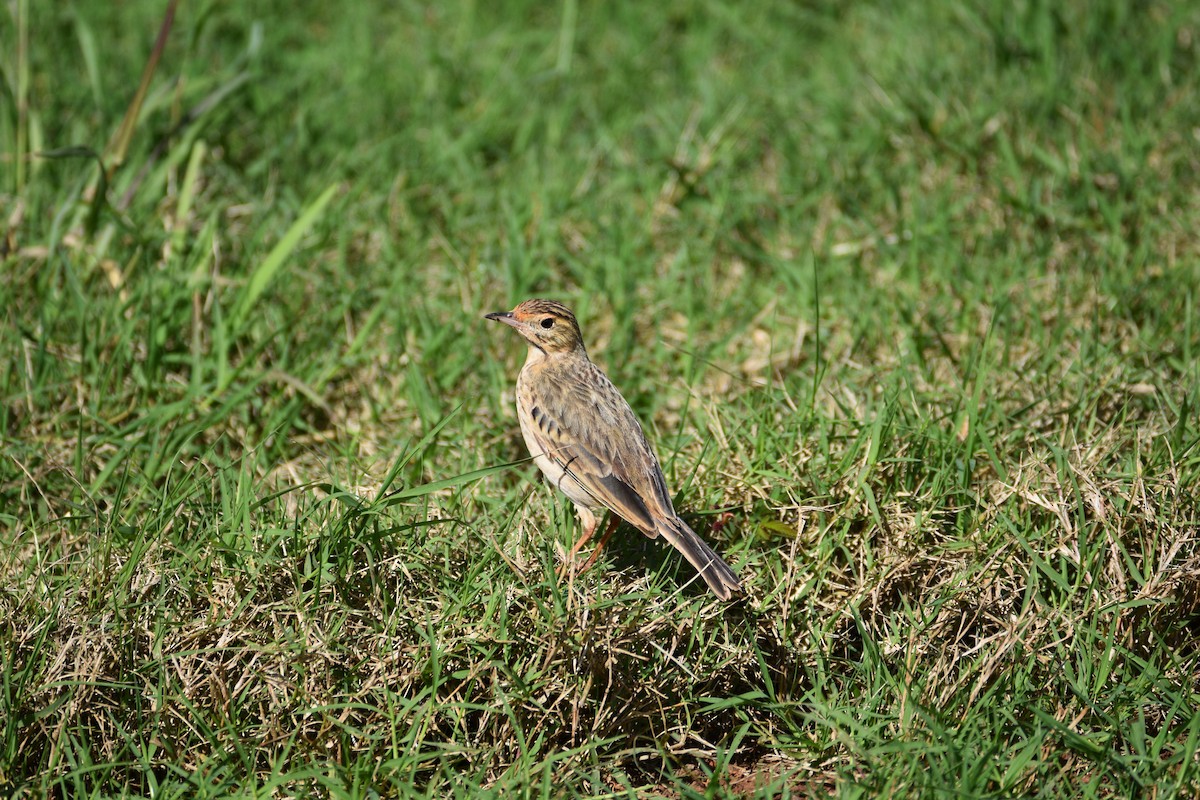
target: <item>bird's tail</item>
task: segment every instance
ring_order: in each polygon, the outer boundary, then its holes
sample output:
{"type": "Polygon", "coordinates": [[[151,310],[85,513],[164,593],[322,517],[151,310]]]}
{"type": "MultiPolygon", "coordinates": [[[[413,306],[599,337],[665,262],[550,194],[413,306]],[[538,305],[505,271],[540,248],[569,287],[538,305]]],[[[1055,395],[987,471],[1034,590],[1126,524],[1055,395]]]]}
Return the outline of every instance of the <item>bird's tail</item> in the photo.
{"type": "Polygon", "coordinates": [[[729,600],[733,591],[740,589],[739,579],[727,563],[692,530],[683,520],[677,517],[672,521],[660,523],[657,531],[694,566],[704,579],[712,591],[722,600],[729,600]]]}

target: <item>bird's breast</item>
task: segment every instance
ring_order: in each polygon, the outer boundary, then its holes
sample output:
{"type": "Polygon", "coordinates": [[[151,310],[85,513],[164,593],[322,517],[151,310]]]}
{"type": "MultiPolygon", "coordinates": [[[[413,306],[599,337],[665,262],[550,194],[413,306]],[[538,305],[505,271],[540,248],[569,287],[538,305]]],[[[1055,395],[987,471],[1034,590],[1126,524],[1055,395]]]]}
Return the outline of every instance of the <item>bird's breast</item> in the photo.
{"type": "Polygon", "coordinates": [[[570,447],[554,421],[539,404],[539,399],[531,384],[536,381],[536,372],[530,374],[529,368],[523,370],[518,378],[517,391],[517,413],[524,441],[534,461],[549,483],[562,492],[577,505],[592,509],[602,506],[561,464],[569,463],[571,456],[570,447]],[[557,448],[553,454],[546,451],[551,448],[557,448]]]}

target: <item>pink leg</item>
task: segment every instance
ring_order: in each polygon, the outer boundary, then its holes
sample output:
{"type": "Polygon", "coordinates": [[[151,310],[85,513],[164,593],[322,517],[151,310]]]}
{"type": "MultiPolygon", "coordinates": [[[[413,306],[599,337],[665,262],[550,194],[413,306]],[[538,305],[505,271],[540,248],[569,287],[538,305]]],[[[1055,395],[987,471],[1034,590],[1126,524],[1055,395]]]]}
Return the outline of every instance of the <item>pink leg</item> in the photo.
{"type": "Polygon", "coordinates": [[[582,507],[578,507],[579,514],[583,528],[583,534],[575,543],[564,562],[560,567],[558,573],[558,578],[562,580],[573,566],[576,555],[584,544],[591,538],[600,521],[591,510],[582,507]]]}
{"type": "Polygon", "coordinates": [[[605,546],[608,542],[619,525],[621,520],[619,516],[614,513],[610,513],[609,520],[605,530],[599,542],[591,555],[579,571],[583,572],[587,570],[596,562],[605,546]]]}

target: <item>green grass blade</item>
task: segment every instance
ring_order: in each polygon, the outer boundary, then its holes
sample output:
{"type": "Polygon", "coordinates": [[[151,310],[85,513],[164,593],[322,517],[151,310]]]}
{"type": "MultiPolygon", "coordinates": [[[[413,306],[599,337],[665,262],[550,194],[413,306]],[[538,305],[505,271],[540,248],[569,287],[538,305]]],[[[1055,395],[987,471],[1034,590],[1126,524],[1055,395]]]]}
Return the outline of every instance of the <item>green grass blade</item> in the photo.
{"type": "Polygon", "coordinates": [[[248,316],[261,296],[283,267],[305,233],[320,216],[338,189],[339,184],[335,183],[326,188],[301,214],[258,266],[253,270],[247,283],[239,296],[231,317],[230,326],[235,332],[242,328],[248,316]]]}

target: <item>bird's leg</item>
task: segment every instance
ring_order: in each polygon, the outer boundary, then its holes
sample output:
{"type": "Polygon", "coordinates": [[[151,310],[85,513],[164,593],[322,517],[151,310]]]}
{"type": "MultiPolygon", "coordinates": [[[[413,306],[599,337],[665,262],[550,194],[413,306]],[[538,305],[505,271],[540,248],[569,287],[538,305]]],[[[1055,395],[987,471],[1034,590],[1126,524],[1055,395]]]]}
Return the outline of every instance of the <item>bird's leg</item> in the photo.
{"type": "Polygon", "coordinates": [[[560,568],[558,574],[560,581],[564,578],[572,568],[577,554],[581,548],[592,536],[600,521],[591,510],[583,507],[578,507],[579,514],[583,529],[583,534],[575,543],[560,568]]]}
{"type": "Polygon", "coordinates": [[[620,523],[621,519],[616,513],[610,513],[607,526],[592,554],[580,569],[579,571],[583,572],[589,569],[597,560],[601,552],[614,533],[620,523]]]}

